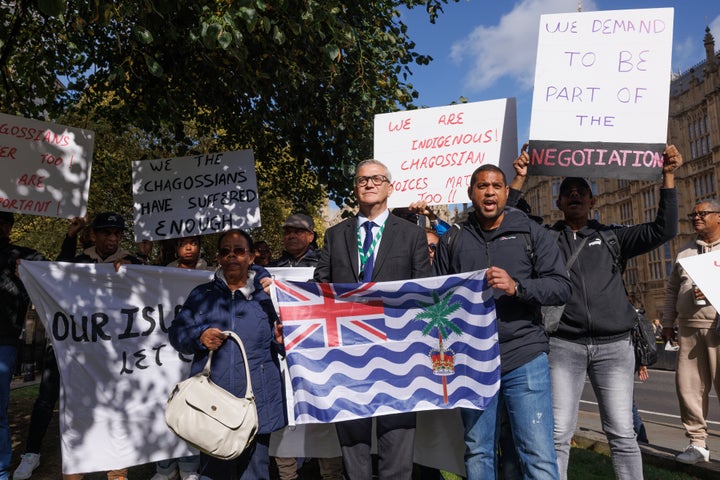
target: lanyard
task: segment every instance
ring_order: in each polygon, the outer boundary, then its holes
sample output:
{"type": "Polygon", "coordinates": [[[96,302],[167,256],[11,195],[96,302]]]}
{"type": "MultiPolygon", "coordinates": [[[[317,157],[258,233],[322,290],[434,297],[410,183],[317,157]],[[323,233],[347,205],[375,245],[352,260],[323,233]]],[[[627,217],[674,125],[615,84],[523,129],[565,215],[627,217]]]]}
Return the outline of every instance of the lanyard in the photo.
{"type": "Polygon", "coordinates": [[[358,251],[360,256],[360,272],[364,271],[365,264],[367,263],[368,258],[372,257],[376,247],[384,231],[385,223],[382,224],[373,239],[372,243],[369,248],[367,253],[365,253],[362,244],[363,244],[360,231],[361,228],[364,228],[364,223],[357,230],[358,251]]]}

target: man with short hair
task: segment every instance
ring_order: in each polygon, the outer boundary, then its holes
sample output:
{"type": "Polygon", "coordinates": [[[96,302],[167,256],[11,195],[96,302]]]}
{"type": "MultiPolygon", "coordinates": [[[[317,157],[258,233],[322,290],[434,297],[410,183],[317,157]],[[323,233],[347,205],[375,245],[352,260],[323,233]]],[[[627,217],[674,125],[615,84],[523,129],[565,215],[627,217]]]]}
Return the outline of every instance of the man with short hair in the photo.
{"type": "Polygon", "coordinates": [[[44,260],[41,254],[34,250],[10,243],[10,233],[14,224],[14,217],[12,213],[2,211],[0,215],[0,480],[8,480],[10,476],[10,465],[12,454],[12,443],[8,415],[10,387],[14,371],[22,325],[30,302],[28,294],[17,274],[17,265],[20,260],[44,260]]]}
{"type": "MultiPolygon", "coordinates": [[[[354,190],[359,206],[358,214],[328,229],[325,235],[324,243],[314,277],[317,282],[351,283],[401,280],[431,276],[432,272],[427,251],[427,239],[423,229],[390,213],[387,204],[393,188],[390,172],[384,164],[373,158],[359,163],[356,170],[354,190]]],[[[378,471],[380,480],[410,480],[412,475],[415,426],[415,413],[402,413],[376,417],[378,444],[378,471]]],[[[372,422],[371,417],[337,423],[336,427],[343,455],[348,480],[366,480],[372,478],[372,465],[370,453],[372,422]]]]}
{"type": "Polygon", "coordinates": [[[434,259],[438,274],[452,274],[486,269],[485,277],[494,297],[501,359],[501,377],[499,391],[484,411],[465,408],[461,409],[465,433],[465,465],[468,479],[494,479],[498,470],[497,443],[502,411],[506,410],[517,454],[513,456],[524,478],[543,479],[558,479],[555,451],[552,446],[553,416],[548,358],[548,340],[541,323],[540,305],[560,305],[570,298],[570,284],[558,247],[545,230],[521,211],[505,207],[509,189],[503,171],[496,166],[487,164],[476,169],[471,176],[468,194],[474,209],[468,220],[450,229],[441,239],[434,259]]]}
{"type": "Polygon", "coordinates": [[[314,228],[314,222],[312,217],[301,213],[297,213],[289,216],[282,226],[283,232],[283,244],[284,250],[282,255],[279,259],[272,261],[267,265],[270,267],[315,267],[319,259],[319,253],[312,249],[311,245],[315,237],[314,228]]]}
{"type": "MultiPolygon", "coordinates": [[[[569,271],[572,287],[572,296],[565,306],[557,331],[551,334],[549,358],[552,382],[552,396],[555,425],[554,440],[561,480],[567,478],[570,444],[575,431],[581,394],[588,377],[597,397],[604,431],[607,436],[616,477],[621,480],[643,479],[642,459],[634,431],[632,410],[635,364],[635,357],[630,332],[637,320],[637,312],[628,299],[622,277],[623,261],[653,250],[673,238],[677,234],[678,216],[677,193],[674,182],[674,172],[682,163],[682,157],[673,145],[668,145],[664,151],[663,180],[655,221],[633,226],[605,225],[589,218],[596,199],[587,181],[579,177],[567,177],[562,181],[556,203],[565,217],[552,226],[565,262],[578,251],[569,271]]],[[[516,199],[524,182],[530,158],[524,148],[514,163],[516,176],[512,184],[516,199]]]]}
{"type": "Polygon", "coordinates": [[[674,337],[673,325],[678,322],[678,358],[676,372],[676,389],[680,407],[681,420],[691,443],[675,459],[681,463],[692,464],[709,461],[710,454],[706,444],[709,394],[713,386],[717,395],[720,391],[720,373],[717,368],[720,357],[720,335],[718,331],[718,311],[707,302],[703,294],[695,285],[680,263],[680,259],[690,257],[720,249],[720,202],[713,200],[699,201],[688,216],[698,237],[680,247],[667,285],[663,315],[663,337],[670,339],[674,337]]]}

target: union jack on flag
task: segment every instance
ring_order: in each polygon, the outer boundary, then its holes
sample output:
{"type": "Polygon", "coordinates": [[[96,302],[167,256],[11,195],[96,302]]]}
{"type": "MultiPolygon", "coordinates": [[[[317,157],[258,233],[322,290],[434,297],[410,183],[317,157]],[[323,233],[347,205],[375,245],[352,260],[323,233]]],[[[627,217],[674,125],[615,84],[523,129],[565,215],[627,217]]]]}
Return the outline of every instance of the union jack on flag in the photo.
{"type": "Polygon", "coordinates": [[[275,280],[272,292],[283,326],[286,354],[293,392],[295,424],[333,422],[393,413],[462,407],[484,409],[499,387],[500,364],[494,304],[491,292],[484,279],[484,271],[456,275],[390,282],[358,284],[335,284],[283,281],[275,280]]]}

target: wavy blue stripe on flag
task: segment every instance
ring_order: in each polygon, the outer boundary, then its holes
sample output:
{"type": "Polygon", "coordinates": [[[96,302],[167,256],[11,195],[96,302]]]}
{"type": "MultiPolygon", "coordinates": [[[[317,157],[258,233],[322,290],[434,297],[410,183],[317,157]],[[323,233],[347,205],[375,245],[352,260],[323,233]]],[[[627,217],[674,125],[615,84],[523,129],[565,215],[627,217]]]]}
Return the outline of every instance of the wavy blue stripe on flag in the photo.
{"type": "Polygon", "coordinates": [[[272,294],[282,322],[293,393],[295,420],[297,424],[333,422],[394,413],[463,407],[483,410],[498,390],[500,378],[500,359],[494,303],[491,290],[484,279],[485,270],[455,275],[389,282],[357,284],[338,284],[274,281],[272,294]]]}

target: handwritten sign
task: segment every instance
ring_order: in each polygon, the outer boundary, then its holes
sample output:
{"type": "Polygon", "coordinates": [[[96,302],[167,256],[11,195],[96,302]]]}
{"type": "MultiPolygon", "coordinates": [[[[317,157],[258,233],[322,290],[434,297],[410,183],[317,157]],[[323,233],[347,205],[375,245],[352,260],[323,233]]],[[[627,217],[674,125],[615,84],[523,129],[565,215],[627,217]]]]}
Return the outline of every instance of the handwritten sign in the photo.
{"type": "Polygon", "coordinates": [[[673,19],[673,8],[603,11],[541,15],[530,132],[531,170],[533,174],[613,178],[658,179],[663,162],[662,153],[666,144],[670,86],[673,19]]]}
{"type": "Polygon", "coordinates": [[[208,234],[236,228],[246,229],[260,226],[260,214],[253,154],[251,150],[208,154],[184,157],[133,162],[133,184],[135,240],[158,240],[208,234]]]}
{"type": "Polygon", "coordinates": [[[705,254],[680,258],[678,261],[705,296],[712,306],[718,311],[720,311],[720,290],[718,282],[718,278],[720,278],[720,251],[714,251],[705,254]]]}
{"type": "Polygon", "coordinates": [[[85,216],[90,182],[91,163],[94,147],[94,133],[90,131],[8,115],[0,113],[0,169],[3,173],[0,182],[0,210],[16,213],[65,218],[85,216]]]}
{"type": "Polygon", "coordinates": [[[387,165],[392,176],[394,191],[388,202],[390,207],[407,207],[410,203],[423,200],[431,204],[449,204],[467,202],[467,189],[472,172],[482,164],[499,165],[507,175],[512,175],[512,163],[517,153],[517,135],[515,98],[488,101],[375,115],[374,124],[374,157],[387,165]]]}

